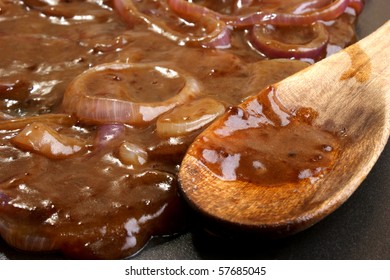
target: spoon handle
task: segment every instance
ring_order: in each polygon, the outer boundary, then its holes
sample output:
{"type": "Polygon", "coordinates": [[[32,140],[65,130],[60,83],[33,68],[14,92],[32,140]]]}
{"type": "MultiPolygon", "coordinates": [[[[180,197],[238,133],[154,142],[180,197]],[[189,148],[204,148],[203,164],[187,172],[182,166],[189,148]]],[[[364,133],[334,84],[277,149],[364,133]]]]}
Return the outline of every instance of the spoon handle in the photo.
{"type": "MultiPolygon", "coordinates": [[[[390,20],[376,31],[353,45],[338,53],[313,65],[306,70],[281,81],[278,85],[280,92],[286,93],[279,96],[283,104],[287,104],[311,107],[320,111],[322,116],[326,118],[334,113],[332,108],[339,107],[337,104],[346,104],[354,100],[350,107],[363,100],[369,104],[376,102],[383,97],[386,105],[390,108],[390,20]]],[[[325,120],[320,117],[317,121],[322,122],[325,120]]]]}

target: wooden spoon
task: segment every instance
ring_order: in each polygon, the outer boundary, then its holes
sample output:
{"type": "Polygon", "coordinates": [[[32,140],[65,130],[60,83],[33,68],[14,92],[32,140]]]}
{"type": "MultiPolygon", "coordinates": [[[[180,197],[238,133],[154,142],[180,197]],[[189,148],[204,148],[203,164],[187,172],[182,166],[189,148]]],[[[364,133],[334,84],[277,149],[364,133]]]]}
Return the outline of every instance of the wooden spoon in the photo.
{"type": "MultiPolygon", "coordinates": [[[[196,151],[203,142],[198,140],[212,137],[213,133],[224,125],[224,117],[218,120],[202,133],[192,145],[183,160],[179,174],[182,192],[189,204],[209,218],[216,227],[227,226],[233,229],[246,229],[257,234],[275,237],[291,234],[302,230],[314,224],[332,212],[348,199],[367,175],[378,158],[388,140],[390,128],[390,20],[375,32],[352,46],[274,85],[278,92],[278,98],[283,105],[290,110],[300,107],[310,107],[319,113],[313,124],[335,133],[344,132],[349,140],[343,145],[336,161],[331,170],[316,182],[304,181],[300,183],[291,183],[272,185],[266,185],[250,180],[226,180],[208,168],[200,159],[196,151]]],[[[249,101],[246,101],[238,107],[245,108],[249,101]]],[[[223,140],[219,145],[223,148],[223,140]]]]}

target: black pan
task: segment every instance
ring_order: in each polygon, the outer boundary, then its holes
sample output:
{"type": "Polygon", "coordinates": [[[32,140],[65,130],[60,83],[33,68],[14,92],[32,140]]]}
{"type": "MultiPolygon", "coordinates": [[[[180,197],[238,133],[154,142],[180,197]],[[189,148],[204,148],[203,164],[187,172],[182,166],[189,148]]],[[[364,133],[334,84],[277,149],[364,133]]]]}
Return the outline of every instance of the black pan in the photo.
{"type": "MultiPolygon", "coordinates": [[[[221,238],[207,233],[196,223],[188,233],[168,239],[155,239],[150,242],[145,249],[133,258],[140,259],[390,259],[390,144],[387,144],[380,158],[366,179],[348,201],[332,214],[314,226],[300,233],[282,240],[269,241],[225,238],[221,238]]],[[[357,29],[359,38],[365,37],[385,22],[390,19],[390,0],[366,0],[366,6],[359,20],[357,29]]],[[[53,259],[62,257],[54,254],[33,254],[21,252],[11,248],[0,239],[0,259],[53,259]]]]}

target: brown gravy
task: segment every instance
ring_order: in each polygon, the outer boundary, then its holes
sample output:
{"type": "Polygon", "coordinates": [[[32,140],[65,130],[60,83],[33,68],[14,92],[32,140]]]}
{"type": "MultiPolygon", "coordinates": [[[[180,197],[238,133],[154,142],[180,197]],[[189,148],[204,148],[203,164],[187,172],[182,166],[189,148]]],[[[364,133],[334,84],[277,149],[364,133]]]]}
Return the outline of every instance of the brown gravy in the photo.
{"type": "MultiPolygon", "coordinates": [[[[246,41],[246,29],[232,29],[230,47],[225,49],[195,46],[183,46],[155,32],[143,21],[125,22],[114,9],[112,1],[87,1],[3,0],[0,6],[0,234],[7,243],[22,250],[35,251],[47,251],[58,250],[74,258],[123,258],[133,255],[143,247],[152,236],[173,234],[184,231],[186,218],[178,192],[177,174],[183,155],[196,136],[214,119],[220,115],[221,109],[236,105],[268,85],[276,82],[306,67],[306,62],[287,59],[269,59],[257,51],[246,41]],[[164,102],[186,87],[187,76],[196,81],[198,90],[187,99],[175,101],[174,107],[186,106],[174,121],[191,121],[191,129],[182,129],[185,133],[178,135],[170,131],[169,121],[175,117],[170,115],[157,123],[158,115],[142,122],[95,121],[101,115],[95,114],[92,120],[78,116],[83,113],[88,114],[101,105],[101,99],[88,99],[86,103],[63,103],[65,93],[73,94],[68,86],[85,71],[106,63],[153,64],[180,70],[178,78],[168,78],[155,71],[111,72],[107,75],[96,75],[85,87],[97,97],[105,99],[105,104],[120,99],[137,103],[164,102]],[[213,101],[219,109],[203,120],[201,114],[210,110],[196,107],[213,101]],[[111,93],[112,87],[133,92],[111,93]],[[206,102],[199,102],[203,98],[208,98],[206,102]],[[190,110],[186,117],[184,110],[190,110]]],[[[289,169],[283,177],[264,172],[269,183],[279,183],[296,179],[300,171],[307,169],[318,176],[332,164],[337,145],[331,135],[322,132],[323,139],[319,139],[316,130],[310,132],[312,147],[309,151],[301,151],[302,145],[293,135],[298,131],[308,135],[309,124],[292,121],[279,136],[281,143],[290,137],[289,144],[278,152],[286,163],[277,163],[274,158],[255,163],[250,154],[245,159],[245,165],[255,169],[240,169],[234,176],[253,181],[253,175],[259,173],[262,165],[289,169]],[[310,160],[308,165],[300,165],[301,158],[310,160]]],[[[347,9],[337,20],[326,23],[330,38],[324,56],[339,50],[355,40],[354,25],[356,16],[347,9]]],[[[164,1],[134,1],[139,10],[149,15],[164,13],[160,18],[171,19],[164,1]]],[[[214,9],[228,13],[233,1],[194,1],[214,9]]],[[[268,126],[264,132],[249,131],[247,136],[235,131],[233,137],[267,137],[275,134],[274,128],[268,126]]],[[[177,18],[168,24],[178,32],[194,32],[190,27],[177,18]]],[[[246,147],[235,145],[233,139],[228,148],[241,150],[246,147]]],[[[271,5],[283,6],[283,1],[273,1],[271,5]]],[[[268,152],[265,145],[255,154],[268,152]]],[[[214,169],[221,174],[220,165],[216,164],[214,169]]],[[[169,106],[164,112],[174,114],[169,106]]],[[[230,115],[237,115],[238,111],[231,110],[230,115]]],[[[205,161],[214,162],[206,154],[205,161]]]]}
{"type": "Polygon", "coordinates": [[[293,113],[286,110],[279,102],[277,98],[277,89],[269,87],[256,97],[249,100],[242,106],[233,108],[219,121],[219,125],[197,140],[188,152],[200,161],[215,174],[224,180],[233,181],[237,180],[246,181],[263,186],[269,186],[298,183],[308,180],[315,182],[331,169],[337,157],[340,145],[340,137],[313,125],[314,120],[316,116],[316,112],[308,108],[301,108],[293,113]]]}

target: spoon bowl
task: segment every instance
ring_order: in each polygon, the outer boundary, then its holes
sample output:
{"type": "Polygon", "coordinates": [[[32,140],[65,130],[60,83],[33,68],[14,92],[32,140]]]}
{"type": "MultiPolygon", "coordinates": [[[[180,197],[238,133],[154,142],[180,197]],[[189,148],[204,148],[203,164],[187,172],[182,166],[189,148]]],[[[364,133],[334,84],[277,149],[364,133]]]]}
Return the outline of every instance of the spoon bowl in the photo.
{"type": "MultiPolygon", "coordinates": [[[[390,20],[375,32],[357,43],[338,53],[315,64],[275,85],[280,103],[290,111],[294,111],[299,107],[308,107],[319,113],[312,125],[349,139],[341,146],[337,159],[329,172],[314,182],[307,180],[298,184],[292,183],[269,185],[260,184],[256,180],[226,179],[214,173],[203,163],[193,151],[200,145],[198,140],[210,136],[224,125],[223,116],[201,134],[189,149],[182,163],[179,175],[182,193],[191,206],[215,223],[217,221],[232,228],[245,229],[260,235],[271,237],[279,237],[295,233],[309,227],[334,211],[351,196],[373,167],[388,140],[390,131],[390,20]]],[[[244,108],[254,99],[249,99],[238,107],[244,108]]],[[[223,140],[220,147],[224,146],[223,140]]]]}

